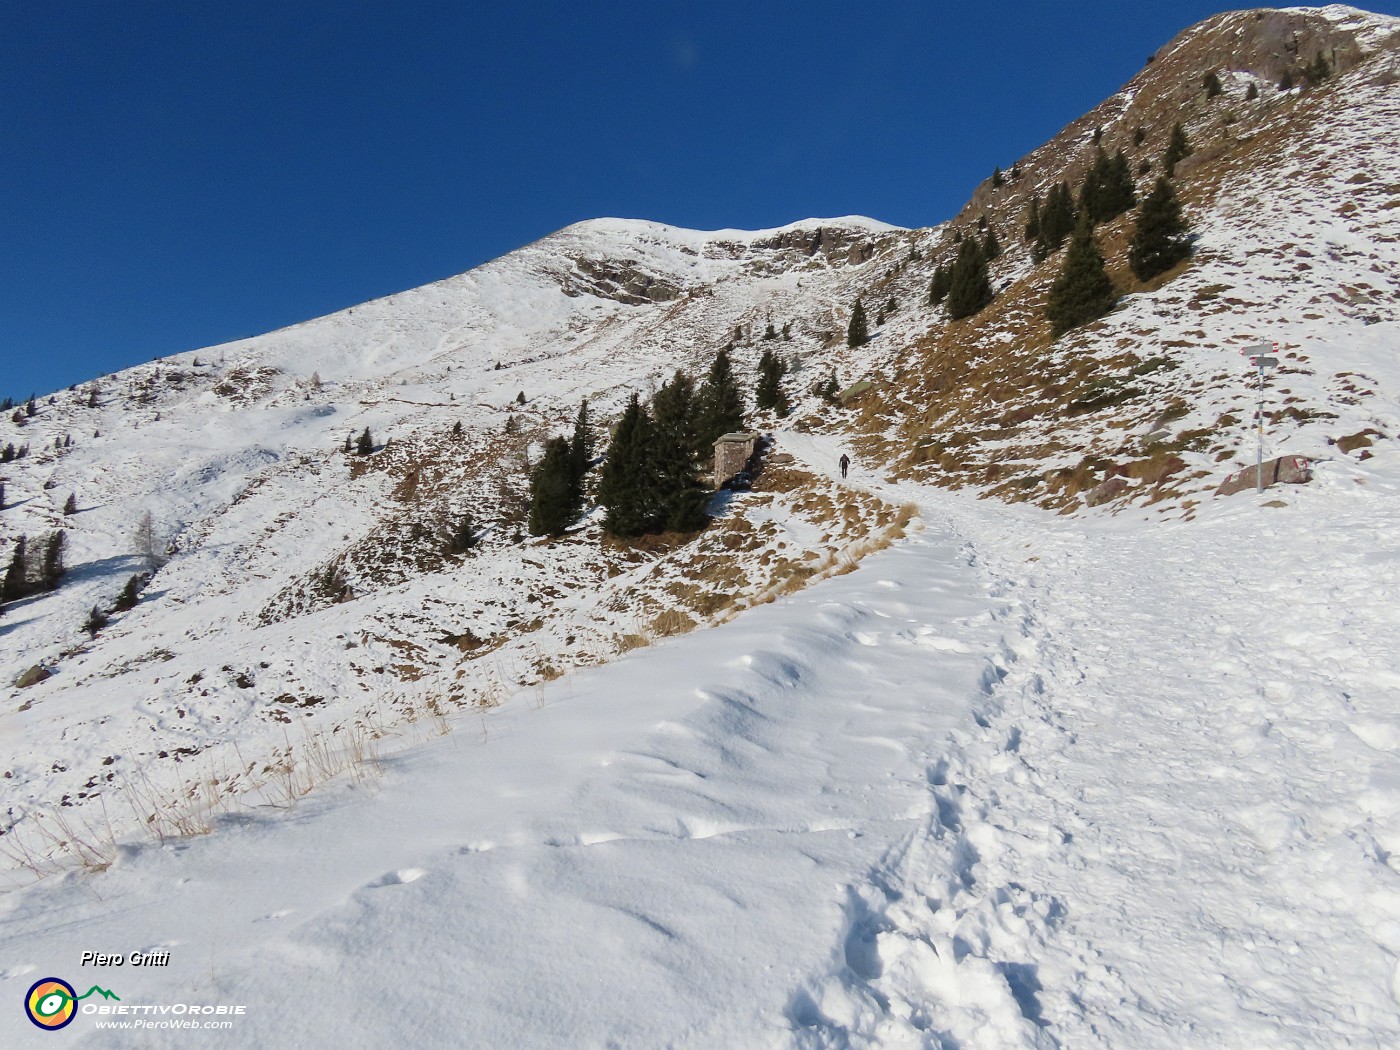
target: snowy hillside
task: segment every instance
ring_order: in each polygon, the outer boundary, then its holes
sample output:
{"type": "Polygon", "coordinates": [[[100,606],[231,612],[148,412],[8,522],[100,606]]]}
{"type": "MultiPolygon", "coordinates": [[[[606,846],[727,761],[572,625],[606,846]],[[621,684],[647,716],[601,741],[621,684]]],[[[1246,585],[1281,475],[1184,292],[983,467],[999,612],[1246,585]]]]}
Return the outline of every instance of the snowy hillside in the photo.
{"type": "MultiPolygon", "coordinates": [[[[0,419],[0,442],[28,452],[1,464],[0,554],[65,530],[68,572],[57,589],[5,604],[0,622],[0,986],[15,998],[46,974],[114,989],[124,1003],[245,1003],[227,1045],[1001,1047],[1386,1047],[1400,1044],[1400,672],[1394,652],[1400,552],[1390,538],[1400,494],[1400,21],[1339,6],[1225,13],[1183,32],[1112,98],[982,186],[952,222],[911,232],[854,216],[769,230],[700,232],[617,218],[580,223],[463,275],[253,339],[161,360],[49,396],[0,419]],[[750,417],[772,439],[751,491],[717,493],[706,530],[623,543],[604,536],[596,510],[561,540],[523,535],[527,468],[588,398],[600,443],[631,392],[651,393],[679,367],[699,376],[727,344],[750,391],[765,348],[791,360],[792,415],[750,417]],[[1119,298],[1103,318],[1052,339],[1044,308],[1065,252],[1037,259],[1023,234],[1029,203],[1061,180],[1078,183],[1100,146],[1130,156],[1139,200],[1154,183],[1175,120],[1194,147],[1173,176],[1193,238],[1191,258],[1145,283],[1129,271],[1130,212],[1095,230],[1119,298]],[[1310,482],[1216,497],[1220,482],[1255,459],[1255,372],[1239,351],[1276,342],[1280,366],[1263,390],[1265,454],[1306,457],[1310,482]],[[989,305],[959,321],[928,301],[934,270],[989,229],[1000,239],[989,305]],[[170,951],[169,969],[80,969],[80,952],[170,951]],[[139,603],[92,634],[84,621],[149,569],[139,603]],[[837,405],[811,389],[829,375],[869,390],[837,405]],[[872,315],[870,343],[846,345],[857,298],[872,315]],[[449,542],[469,514],[478,544],[465,552],[449,542]],[[1330,73],[1288,84],[1318,54],[1330,73]]],[[[92,1046],[175,1045],[186,1031],[101,1029],[81,1015],[69,1031],[92,1046]]],[[[47,1038],[15,1011],[0,1015],[0,1044],[37,1045],[47,1038]]]]}

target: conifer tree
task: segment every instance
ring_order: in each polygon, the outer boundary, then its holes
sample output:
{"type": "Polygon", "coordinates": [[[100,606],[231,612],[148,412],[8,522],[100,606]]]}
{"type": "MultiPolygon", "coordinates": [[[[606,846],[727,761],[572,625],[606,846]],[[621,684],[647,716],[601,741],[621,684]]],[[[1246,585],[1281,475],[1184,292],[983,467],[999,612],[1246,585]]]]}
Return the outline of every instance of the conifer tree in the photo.
{"type": "Polygon", "coordinates": [[[580,492],[583,492],[584,481],[595,452],[594,441],[591,431],[591,421],[588,401],[585,397],[581,403],[576,419],[570,445],[572,471],[580,492]]]}
{"type": "Polygon", "coordinates": [[[987,271],[987,263],[983,255],[981,244],[975,238],[966,238],[961,246],[951,271],[946,306],[950,319],[956,320],[975,315],[992,300],[992,291],[987,271]]]}
{"type": "Polygon", "coordinates": [[[785,416],[790,406],[782,385],[782,379],[786,371],[786,365],[777,354],[765,349],[758,366],[758,380],[755,393],[755,403],[757,408],[774,410],[781,416],[785,416]]]}
{"type": "Polygon", "coordinates": [[[1045,205],[1041,212],[1039,235],[1032,253],[1037,260],[1042,260],[1061,247],[1065,239],[1074,229],[1079,219],[1068,181],[1061,181],[1049,191],[1045,205]]]}
{"type": "Polygon", "coordinates": [[[991,179],[991,186],[994,188],[1000,188],[1004,186],[1006,181],[1001,169],[997,166],[991,179]]]}
{"type": "Polygon", "coordinates": [[[40,584],[44,590],[55,590],[66,570],[65,562],[66,534],[63,530],[58,530],[49,536],[45,544],[42,565],[40,573],[40,584]]]}
{"type": "Polygon", "coordinates": [[[702,456],[712,449],[715,441],[724,435],[742,429],[744,412],[743,395],[734,376],[728,349],[719,352],[695,398],[695,427],[697,450],[702,456]]]}
{"type": "Polygon", "coordinates": [[[358,455],[365,456],[370,455],[374,449],[374,445],[371,433],[367,426],[358,439],[357,448],[358,455]]]}
{"type": "Polygon", "coordinates": [[[475,521],[470,511],[464,511],[453,527],[449,539],[448,548],[450,554],[463,554],[475,547],[477,542],[475,521]]]}
{"type": "Polygon", "coordinates": [[[650,457],[654,433],[654,423],[634,392],[616,427],[605,458],[598,490],[599,503],[606,509],[604,528],[610,534],[624,538],[639,536],[651,529],[659,516],[655,497],[656,485],[650,457]]]}
{"type": "Polygon", "coordinates": [[[95,638],[98,633],[109,624],[109,617],[96,606],[93,606],[83,626],[91,638],[95,638]]]}
{"type": "Polygon", "coordinates": [[[1311,86],[1318,86],[1330,77],[1332,70],[1328,61],[1322,53],[1318,52],[1313,61],[1304,68],[1304,75],[1311,86]]]}
{"type": "Polygon", "coordinates": [[[1166,178],[1159,177],[1153,190],[1140,206],[1129,249],[1129,262],[1134,273],[1140,281],[1147,281],[1172,268],[1191,254],[1189,232],[1171,184],[1166,178]]]}
{"type": "Polygon", "coordinates": [[[527,528],[531,535],[561,536],[580,514],[582,499],[575,478],[573,461],[569,440],[555,436],[547,442],[543,456],[532,473],[530,481],[530,503],[527,528]]]}
{"type": "Polygon", "coordinates": [[[948,270],[941,263],[936,266],[930,282],[928,303],[935,306],[941,304],[946,297],[948,288],[948,270]]]}
{"type": "Polygon", "coordinates": [[[1193,151],[1190,145],[1182,124],[1178,122],[1173,125],[1168,145],[1162,159],[1163,170],[1167,177],[1172,177],[1174,173],[1174,168],[1179,161],[1191,155],[1193,151]]]}
{"type": "Polygon", "coordinates": [[[994,228],[989,225],[982,245],[982,251],[985,261],[990,262],[996,260],[1001,255],[1002,250],[994,228]]]}
{"type": "Polygon", "coordinates": [[[1246,92],[1246,99],[1251,100],[1257,100],[1259,96],[1259,90],[1256,82],[1251,82],[1246,92]]]}
{"type": "Polygon", "coordinates": [[[1032,197],[1023,239],[1027,242],[1033,242],[1038,239],[1040,232],[1040,206],[1039,195],[1037,194],[1032,197]]]}
{"type": "Polygon", "coordinates": [[[1294,76],[1292,70],[1286,70],[1278,83],[1278,87],[1280,91],[1288,92],[1293,90],[1295,86],[1294,76]]]}
{"type": "Polygon", "coordinates": [[[1133,139],[1134,148],[1142,145],[1146,138],[1146,132],[1144,128],[1140,126],[1135,128],[1133,139]]]}
{"type": "Polygon", "coordinates": [[[869,342],[868,324],[862,300],[857,298],[849,321],[847,335],[847,345],[854,348],[862,346],[869,342]]]}
{"type": "Polygon", "coordinates": [[[1222,94],[1223,88],[1218,76],[1215,71],[1211,71],[1204,77],[1203,86],[1207,100],[1212,99],[1222,94]]]}
{"type": "Polygon", "coordinates": [[[1103,258],[1094,240],[1092,222],[1084,215],[1072,238],[1059,274],[1051,287],[1047,301],[1046,314],[1055,337],[1106,314],[1113,306],[1117,296],[1105,269],[1103,258]]]}
{"type": "Polygon", "coordinates": [[[343,447],[343,452],[347,454],[351,453],[353,446],[353,434],[347,434],[343,447]]]}
{"type": "Polygon", "coordinates": [[[64,516],[75,514],[77,511],[76,494],[71,492],[64,505],[63,512],[64,516]]]}
{"type": "Polygon", "coordinates": [[[144,577],[139,574],[130,577],[114,603],[113,610],[117,612],[125,612],[135,607],[139,600],[139,596],[144,577]]]}
{"type": "Polygon", "coordinates": [[[24,597],[29,591],[27,572],[27,537],[22,534],[17,538],[10,563],[3,581],[0,585],[0,600],[11,601],[24,597]]]}
{"type": "Polygon", "coordinates": [[[708,520],[705,510],[710,494],[701,481],[701,463],[708,458],[698,446],[696,435],[695,393],[693,381],[682,371],[677,371],[672,380],[658,390],[652,401],[653,435],[651,454],[651,468],[655,481],[656,518],[651,527],[672,531],[690,531],[702,527],[708,520]]]}

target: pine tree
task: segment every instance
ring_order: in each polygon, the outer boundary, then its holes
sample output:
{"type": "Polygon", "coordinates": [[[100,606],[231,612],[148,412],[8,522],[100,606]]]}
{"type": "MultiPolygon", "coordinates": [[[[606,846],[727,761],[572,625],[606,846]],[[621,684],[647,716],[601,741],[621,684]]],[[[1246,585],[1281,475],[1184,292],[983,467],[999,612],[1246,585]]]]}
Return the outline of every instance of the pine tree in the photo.
{"type": "Polygon", "coordinates": [[[778,335],[774,325],[770,320],[766,326],[763,338],[765,341],[777,339],[778,335]]]}
{"type": "Polygon", "coordinates": [[[1006,181],[1001,169],[998,166],[994,171],[991,181],[992,188],[1000,188],[1004,186],[1006,181]]]}
{"type": "Polygon", "coordinates": [[[531,535],[561,536],[579,516],[582,500],[575,478],[572,454],[568,440],[561,437],[553,437],[546,444],[544,454],[532,473],[530,481],[530,503],[527,528],[531,535]]]}
{"type": "Polygon", "coordinates": [[[1163,170],[1167,177],[1172,177],[1174,173],[1174,168],[1179,161],[1191,155],[1193,151],[1187,138],[1183,125],[1179,122],[1173,125],[1168,145],[1162,159],[1163,170]]]}
{"type": "Polygon", "coordinates": [[[74,514],[77,512],[76,494],[71,492],[65,503],[62,513],[66,516],[74,514]]]}
{"type": "Polygon", "coordinates": [[[89,633],[90,638],[95,638],[98,633],[109,624],[109,618],[97,606],[93,606],[82,628],[89,633]]]}
{"type": "MultiPolygon", "coordinates": [[[[655,480],[656,519],[652,527],[683,532],[701,528],[708,520],[705,510],[710,494],[701,481],[701,463],[708,459],[707,450],[699,449],[696,434],[695,391],[693,381],[682,371],[677,371],[672,380],[657,391],[652,403],[653,435],[650,466],[655,480]]],[[[777,356],[765,352],[765,356],[781,364],[777,356]]]]}
{"type": "Polygon", "coordinates": [[[131,576],[118,596],[113,606],[113,612],[124,612],[134,608],[138,602],[141,589],[145,578],[139,574],[131,576]]]}
{"type": "Polygon", "coordinates": [[[464,511],[451,530],[448,542],[448,553],[453,554],[463,554],[474,548],[477,542],[475,521],[470,511],[464,511]]]}
{"type": "Polygon", "coordinates": [[[44,590],[55,590],[66,570],[64,554],[66,546],[66,534],[62,529],[50,534],[45,544],[43,559],[39,582],[44,590]]]}
{"type": "Polygon", "coordinates": [[[1257,100],[1259,96],[1259,89],[1256,82],[1251,82],[1246,92],[1246,99],[1251,100],[1257,100]]]}
{"type": "Polygon", "coordinates": [[[353,434],[347,434],[343,447],[343,452],[347,454],[351,453],[353,446],[353,434]]]}
{"type": "Polygon", "coordinates": [[[786,415],[789,407],[788,401],[782,386],[782,379],[787,369],[777,354],[765,349],[758,365],[758,380],[755,393],[755,405],[760,410],[774,410],[781,416],[786,415]]]}
{"type": "Polygon", "coordinates": [[[515,402],[520,405],[524,405],[527,404],[526,395],[522,389],[518,394],[515,402]]]}
{"type": "Polygon", "coordinates": [[[1292,91],[1295,86],[1294,76],[1292,70],[1286,70],[1278,83],[1279,90],[1285,92],[1292,91]]]}
{"type": "Polygon", "coordinates": [[[1129,249],[1129,262],[1134,273],[1140,281],[1147,281],[1169,270],[1191,254],[1189,232],[1171,184],[1166,178],[1159,178],[1153,190],[1140,206],[1129,249]]]}
{"type": "Polygon", "coordinates": [[[1313,61],[1304,68],[1304,74],[1310,85],[1317,86],[1327,80],[1331,75],[1332,70],[1327,58],[1319,51],[1313,61]]]}
{"type": "Polygon", "coordinates": [[[1080,210],[1097,223],[1108,222],[1132,208],[1136,202],[1135,190],[1125,154],[1120,149],[1112,159],[1100,149],[1092,167],[1086,174],[1080,193],[1080,210]]]}
{"type": "Polygon", "coordinates": [[[1133,143],[1134,147],[1138,147],[1142,145],[1146,138],[1146,132],[1144,128],[1140,126],[1135,128],[1133,139],[1133,143]]]}
{"type": "Polygon", "coordinates": [[[359,455],[366,456],[371,455],[374,449],[374,444],[370,430],[367,426],[360,436],[357,443],[357,451],[359,455]]]}
{"type": "Polygon", "coordinates": [[[1032,197],[1023,238],[1027,243],[1036,241],[1040,233],[1040,204],[1039,195],[1037,194],[1032,197]]]}
{"type": "Polygon", "coordinates": [[[988,225],[982,246],[982,253],[987,262],[993,261],[1000,257],[1002,250],[994,228],[988,225]]]}
{"type": "Polygon", "coordinates": [[[605,509],[604,528],[610,534],[624,538],[639,536],[653,528],[659,516],[656,499],[656,485],[650,457],[655,425],[634,392],[613,434],[604,463],[598,489],[598,500],[605,509]]]}
{"type": "Polygon", "coordinates": [[[992,300],[992,292],[981,244],[973,238],[968,238],[962,244],[952,268],[946,304],[949,318],[956,320],[975,315],[992,300]]]}
{"type": "Polygon", "coordinates": [[[1051,287],[1047,301],[1046,314],[1055,337],[1105,315],[1114,305],[1116,293],[1105,269],[1103,258],[1094,240],[1092,223],[1085,215],[1072,238],[1059,274],[1051,287]]]}
{"type": "Polygon", "coordinates": [[[1222,94],[1223,90],[1220,80],[1216,72],[1212,71],[1205,76],[1203,83],[1203,87],[1207,99],[1212,99],[1222,94]]]}
{"type": "Polygon", "coordinates": [[[0,585],[0,600],[11,601],[21,598],[29,593],[27,566],[27,537],[21,534],[17,539],[10,563],[3,581],[0,585]]]}
{"type": "Polygon", "coordinates": [[[574,429],[570,442],[571,468],[580,493],[583,491],[585,478],[592,461],[595,450],[588,402],[585,397],[576,416],[574,429]]]}
{"type": "Polygon", "coordinates": [[[713,449],[714,442],[724,435],[743,429],[744,405],[742,393],[735,378],[728,350],[722,350],[716,357],[705,380],[696,395],[695,413],[696,421],[695,426],[697,450],[713,449]]]}
{"type": "Polygon", "coordinates": [[[459,440],[463,438],[464,434],[464,430],[462,422],[459,420],[455,422],[451,431],[451,435],[454,440],[459,440]]]}
{"type": "Polygon", "coordinates": [[[862,346],[869,342],[868,324],[862,300],[857,298],[849,321],[847,335],[847,345],[854,348],[862,346]]]}
{"type": "Polygon", "coordinates": [[[1040,232],[1032,253],[1037,260],[1042,260],[1060,248],[1066,238],[1077,226],[1078,214],[1068,182],[1061,181],[1049,191],[1045,205],[1040,214],[1040,232]]]}
{"type": "Polygon", "coordinates": [[[135,552],[144,562],[148,572],[153,572],[164,563],[164,554],[161,549],[162,544],[151,513],[147,511],[142,514],[132,534],[132,544],[135,552]]]}
{"type": "Polygon", "coordinates": [[[945,300],[949,289],[950,279],[950,271],[940,263],[936,267],[930,283],[929,300],[930,305],[939,305],[945,300]]]}

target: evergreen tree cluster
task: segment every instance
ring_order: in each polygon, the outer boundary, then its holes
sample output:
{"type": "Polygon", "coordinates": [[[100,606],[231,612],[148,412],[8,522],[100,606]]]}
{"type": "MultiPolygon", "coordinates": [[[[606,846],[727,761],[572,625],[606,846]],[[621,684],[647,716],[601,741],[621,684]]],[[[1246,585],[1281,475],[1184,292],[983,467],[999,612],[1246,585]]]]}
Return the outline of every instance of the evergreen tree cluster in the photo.
{"type": "Polygon", "coordinates": [[[30,546],[26,535],[19,535],[12,553],[11,559],[0,585],[0,602],[10,602],[36,593],[55,590],[65,572],[66,533],[61,529],[48,535],[41,543],[30,546]]]}
{"type": "Polygon", "coordinates": [[[1136,203],[1134,183],[1125,154],[1120,149],[1111,159],[1104,150],[1098,149],[1094,165],[1087,172],[1079,193],[1079,210],[1095,223],[1108,222],[1134,207],[1136,203]]]}
{"type": "Polygon", "coordinates": [[[1171,132],[1168,145],[1162,159],[1162,169],[1167,177],[1173,177],[1176,163],[1192,154],[1193,150],[1189,143],[1184,127],[1178,122],[1173,125],[1171,132]]]}
{"type": "MultiPolygon", "coordinates": [[[[708,520],[705,509],[710,493],[702,478],[718,438],[743,428],[744,402],[727,349],[720,351],[699,388],[683,370],[657,391],[648,407],[634,393],[615,430],[605,458],[597,498],[606,510],[604,529],[611,534],[625,539],[662,531],[691,531],[703,527],[708,520]]],[[[768,364],[769,374],[775,374],[782,364],[774,357],[775,364],[768,364]]]]}
{"type": "Polygon", "coordinates": [[[1071,240],[1061,269],[1050,289],[1047,301],[1046,314],[1055,337],[1107,314],[1116,300],[1116,293],[1093,235],[1093,223],[1086,212],[1082,217],[1071,240]]]}
{"type": "Polygon", "coordinates": [[[948,288],[946,298],[946,309],[950,319],[957,320],[972,316],[978,312],[990,302],[993,296],[983,244],[973,237],[966,237],[961,243],[955,260],[948,274],[948,288]]]}
{"type": "Polygon", "coordinates": [[[760,410],[772,410],[780,417],[786,417],[792,409],[782,383],[783,378],[789,367],[777,354],[765,347],[758,365],[758,380],[755,392],[755,406],[760,410]]]}
{"type": "MultiPolygon", "coordinates": [[[[581,516],[584,510],[586,475],[592,463],[593,447],[588,401],[584,399],[577,415],[572,438],[554,437],[547,442],[543,456],[532,472],[527,527],[531,535],[560,536],[581,516]]],[[[466,551],[472,544],[470,519],[459,524],[451,542],[456,552],[466,551]]]]}
{"type": "Polygon", "coordinates": [[[1078,210],[1068,182],[1063,180],[1050,189],[1043,205],[1037,197],[1032,199],[1031,218],[1027,226],[1027,240],[1033,240],[1032,256],[1035,261],[1040,262],[1058,250],[1078,223],[1078,210]]]}
{"type": "Polygon", "coordinates": [[[1129,263],[1135,275],[1141,281],[1147,281],[1169,270],[1190,255],[1191,249],[1188,230],[1172,185],[1168,179],[1159,177],[1152,191],[1140,207],[1134,232],[1129,246],[1129,263]]]}

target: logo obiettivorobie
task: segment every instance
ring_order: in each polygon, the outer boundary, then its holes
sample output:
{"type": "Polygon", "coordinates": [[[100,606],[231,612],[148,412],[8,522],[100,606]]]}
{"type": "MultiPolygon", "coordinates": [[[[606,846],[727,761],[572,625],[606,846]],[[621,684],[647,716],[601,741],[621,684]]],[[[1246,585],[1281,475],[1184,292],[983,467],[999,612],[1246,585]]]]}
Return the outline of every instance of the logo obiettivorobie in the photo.
{"type": "Polygon", "coordinates": [[[120,1001],[117,995],[95,985],[82,995],[77,995],[72,985],[62,979],[50,977],[41,980],[32,985],[25,997],[25,1013],[35,1025],[46,1030],[57,1030],[71,1023],[77,1011],[76,1003],[95,993],[105,998],[120,1001]]]}

